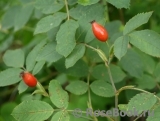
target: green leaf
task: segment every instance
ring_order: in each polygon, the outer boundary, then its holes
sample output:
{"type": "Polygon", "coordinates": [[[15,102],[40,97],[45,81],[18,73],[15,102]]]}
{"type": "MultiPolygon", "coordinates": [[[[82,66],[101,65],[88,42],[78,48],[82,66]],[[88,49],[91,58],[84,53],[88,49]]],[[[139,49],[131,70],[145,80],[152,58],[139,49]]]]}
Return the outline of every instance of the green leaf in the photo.
{"type": "Polygon", "coordinates": [[[80,23],[82,21],[83,22],[85,21],[86,23],[87,21],[88,23],[89,24],[85,25],[85,22],[83,26],[84,28],[85,26],[89,25],[90,25],[90,29],[91,28],[91,24],[89,22],[90,22],[94,20],[99,21],[101,21],[100,24],[102,21],[102,17],[103,18],[104,20],[105,18],[104,19],[103,16],[104,18],[105,10],[103,6],[104,5],[99,4],[96,4],[88,6],[77,5],[74,9],[73,7],[70,11],[70,16],[77,20],[79,20],[80,23]]]}
{"type": "Polygon", "coordinates": [[[56,36],[58,31],[59,31],[60,26],[56,26],[58,27],[55,27],[48,31],[47,34],[48,39],[52,41],[52,40],[56,40],[56,36]]]}
{"type": "Polygon", "coordinates": [[[61,56],[56,50],[56,44],[57,46],[56,42],[49,42],[43,49],[39,55],[38,56],[36,60],[37,61],[42,61],[42,60],[46,61],[50,63],[55,62],[62,58],[62,54],[61,56]]]}
{"type": "Polygon", "coordinates": [[[155,104],[157,100],[157,98],[152,94],[151,94],[142,93],[138,94],[131,99],[128,104],[128,110],[133,111],[135,109],[139,115],[141,113],[144,111],[150,110],[155,104]]]}
{"type": "Polygon", "coordinates": [[[104,97],[113,97],[114,95],[114,91],[112,86],[110,86],[112,85],[104,81],[94,81],[90,86],[90,87],[94,94],[95,93],[97,95],[104,97]]]}
{"type": "Polygon", "coordinates": [[[73,67],[72,67],[66,70],[66,73],[69,75],[77,77],[83,77],[87,76],[87,75],[89,72],[89,67],[88,66],[84,61],[80,60],[78,61],[77,62],[73,67]]]}
{"type": "MultiPolygon", "coordinates": [[[[0,112],[1,112],[1,115],[3,117],[4,120],[2,120],[2,121],[16,121],[12,115],[10,115],[12,113],[12,110],[16,107],[16,103],[13,103],[13,102],[9,102],[2,105],[1,107],[1,111],[0,112]]],[[[0,121],[1,121],[1,120],[0,121]]]]}
{"type": "Polygon", "coordinates": [[[66,59],[65,64],[66,68],[72,67],[80,58],[82,58],[85,52],[85,46],[81,44],[82,45],[78,44],[80,45],[76,45],[76,46],[72,52],[66,59]]]}
{"type": "Polygon", "coordinates": [[[68,104],[69,97],[67,92],[63,90],[61,86],[57,80],[51,80],[49,86],[49,90],[50,98],[52,102],[56,107],[61,108],[65,108],[69,105],[68,104]]]}
{"type": "MultiPolygon", "coordinates": [[[[88,32],[87,30],[86,35],[84,39],[85,43],[88,43],[92,41],[93,40],[94,42],[95,38],[95,37],[92,30],[91,31],[91,27],[89,27],[89,31],[87,28],[88,32]]],[[[83,33],[83,32],[82,31],[82,33],[83,33]]],[[[80,33],[79,32],[79,34],[80,34],[80,33]]],[[[83,37],[83,34],[82,35],[83,37]]]]}
{"type": "Polygon", "coordinates": [[[74,81],[70,83],[66,88],[66,90],[67,90],[72,93],[76,95],[81,95],[87,92],[88,87],[87,83],[86,83],[82,81],[74,81]]]}
{"type": "Polygon", "coordinates": [[[16,17],[16,15],[20,9],[20,6],[13,6],[11,7],[7,10],[3,16],[1,23],[2,25],[2,29],[9,29],[14,26],[14,20],[16,17]]]}
{"type": "Polygon", "coordinates": [[[57,75],[55,79],[62,85],[66,84],[68,81],[67,82],[68,78],[67,74],[63,73],[58,75],[57,75]]]}
{"type": "Polygon", "coordinates": [[[46,43],[46,40],[42,40],[39,44],[34,47],[32,51],[31,50],[26,59],[26,65],[27,71],[32,71],[36,63],[37,58],[39,55],[40,53],[41,55],[42,50],[43,50],[46,43]]]}
{"type": "Polygon", "coordinates": [[[121,111],[126,111],[127,112],[128,105],[126,104],[119,104],[118,107],[121,111]]]}
{"type": "Polygon", "coordinates": [[[98,2],[100,0],[78,0],[78,4],[85,5],[83,6],[94,4],[98,2]]]}
{"type": "Polygon", "coordinates": [[[119,63],[124,70],[128,72],[131,76],[138,78],[141,78],[143,75],[144,66],[142,61],[140,57],[134,50],[130,49],[129,48],[125,56],[123,57],[122,58],[119,63]]]}
{"type": "Polygon", "coordinates": [[[123,33],[122,32],[118,32],[114,34],[113,33],[113,37],[112,35],[109,41],[108,41],[111,47],[114,43],[116,39],[117,40],[119,37],[123,36],[123,33]]]}
{"type": "Polygon", "coordinates": [[[68,5],[72,5],[76,4],[78,0],[68,0],[68,5]]]}
{"type": "Polygon", "coordinates": [[[135,16],[127,22],[124,28],[123,34],[125,35],[129,33],[137,28],[142,25],[148,22],[149,19],[152,14],[152,12],[149,12],[145,13],[141,13],[135,16]]]}
{"type": "Polygon", "coordinates": [[[47,37],[45,36],[47,35],[42,34],[44,35],[40,34],[35,36],[31,39],[31,40],[27,45],[23,47],[23,50],[28,52],[28,53],[33,50],[33,48],[43,41],[45,41],[47,37]]]}
{"type": "MultiPolygon", "coordinates": [[[[22,94],[21,101],[28,101],[37,100],[41,100],[42,99],[42,95],[37,95],[39,94],[35,95],[31,95],[30,93],[25,93],[23,96],[22,94]]],[[[44,101],[44,100],[43,99],[43,101],[44,101]]]]}
{"type": "Polygon", "coordinates": [[[28,101],[24,101],[16,107],[14,109],[12,113],[12,115],[16,120],[21,121],[32,121],[34,120],[39,121],[43,121],[49,118],[52,114],[54,110],[48,103],[42,101],[36,100],[32,100],[28,101]]]}
{"type": "Polygon", "coordinates": [[[153,74],[156,80],[156,81],[160,82],[160,61],[156,66],[153,74]]]}
{"type": "MultiPolygon", "coordinates": [[[[117,83],[122,81],[126,76],[126,75],[119,66],[111,64],[110,65],[110,69],[113,77],[114,83],[117,83]]],[[[109,77],[108,72],[107,75],[107,77],[108,75],[107,80],[110,80],[109,77]]],[[[109,82],[110,82],[111,81],[109,81],[109,82]]]]}
{"type": "Polygon", "coordinates": [[[129,35],[131,39],[130,42],[132,44],[143,52],[145,52],[147,54],[152,55],[150,56],[160,57],[160,35],[157,33],[151,30],[141,30],[143,31],[138,31],[134,32],[129,35]]]}
{"type": "Polygon", "coordinates": [[[141,58],[142,62],[143,60],[144,67],[144,71],[150,74],[153,74],[154,70],[156,66],[156,62],[155,62],[154,58],[144,53],[138,49],[136,49],[141,58]]]}
{"type": "Polygon", "coordinates": [[[14,27],[15,31],[16,31],[22,28],[23,26],[24,28],[24,26],[28,21],[32,13],[33,9],[33,7],[31,3],[30,5],[26,5],[21,7],[19,11],[17,12],[14,22],[14,27]]]}
{"type": "Polygon", "coordinates": [[[68,113],[65,109],[64,111],[60,111],[53,115],[52,119],[50,120],[53,121],[70,121],[70,118],[68,113]]]}
{"type": "MultiPolygon", "coordinates": [[[[39,20],[43,18],[41,17],[45,17],[42,15],[44,15],[41,10],[35,8],[34,15],[35,18],[39,20]]],[[[36,20],[36,22],[37,22],[37,21],[36,20]]]]}
{"type": "Polygon", "coordinates": [[[129,37],[127,36],[121,36],[123,37],[119,37],[118,40],[117,38],[114,44],[114,53],[116,57],[120,60],[127,52],[127,50],[129,42],[129,37]]]}
{"type": "Polygon", "coordinates": [[[24,65],[24,53],[21,49],[17,49],[15,50],[7,50],[4,55],[3,58],[4,63],[8,66],[11,67],[23,67],[24,65]]]}
{"type": "Polygon", "coordinates": [[[14,38],[11,34],[10,36],[5,39],[4,39],[3,43],[0,44],[0,52],[2,52],[8,49],[11,45],[14,39],[14,38]]]}
{"type": "Polygon", "coordinates": [[[130,4],[130,0],[106,0],[107,2],[111,4],[120,9],[121,8],[129,8],[130,4]]]}
{"type": "Polygon", "coordinates": [[[89,68],[87,64],[83,61],[81,59],[78,61],[77,62],[73,67],[66,69],[64,64],[65,62],[64,61],[66,60],[62,59],[60,60],[55,63],[54,62],[54,66],[57,70],[58,71],[62,73],[66,73],[68,75],[76,77],[84,77],[88,75],[89,68]]]}
{"type": "Polygon", "coordinates": [[[37,24],[36,28],[34,32],[34,34],[43,33],[48,31],[55,27],[59,26],[62,21],[63,20],[67,17],[66,13],[63,13],[60,12],[56,13],[54,15],[50,15],[41,19],[37,24]]]}
{"type": "Polygon", "coordinates": [[[153,77],[149,75],[145,74],[144,74],[142,78],[138,79],[135,80],[135,82],[138,86],[138,88],[145,89],[153,89],[156,85],[156,83],[153,77]]]}
{"type": "Polygon", "coordinates": [[[79,26],[78,30],[77,28],[76,36],[76,40],[82,42],[82,41],[87,43],[91,41],[95,38],[93,34],[92,29],[90,22],[94,20],[95,20],[99,23],[103,25],[104,25],[107,17],[105,13],[106,13],[105,9],[102,4],[95,4],[87,6],[77,5],[74,9],[73,7],[70,11],[70,16],[77,20],[78,20],[79,26]]]}
{"type": "Polygon", "coordinates": [[[27,90],[28,86],[23,82],[25,81],[21,81],[18,86],[18,88],[19,94],[20,94],[27,90]]]}
{"type": "MultiPolygon", "coordinates": [[[[121,32],[121,30],[122,26],[123,26],[121,21],[117,20],[113,20],[115,21],[111,21],[106,23],[105,28],[107,28],[108,33],[111,38],[112,38],[113,35],[119,32],[121,32]]],[[[110,39],[108,42],[110,43],[110,39]]]]}
{"type": "Polygon", "coordinates": [[[19,76],[19,74],[23,71],[21,69],[17,68],[10,68],[5,70],[1,72],[0,73],[0,87],[5,86],[11,85],[16,83],[20,81],[21,79],[19,76]]]}
{"type": "Polygon", "coordinates": [[[75,36],[76,30],[78,27],[79,26],[77,22],[73,20],[69,20],[67,21],[61,25],[60,30],[58,31],[56,39],[57,43],[56,49],[58,53],[64,56],[65,57],[67,57],[73,50],[76,45],[75,36]]]}
{"type": "MultiPolygon", "coordinates": [[[[157,106],[153,111],[152,109],[153,115],[149,116],[148,117],[146,121],[159,121],[160,117],[159,113],[160,111],[160,106],[157,106]]],[[[150,111],[150,113],[151,113],[151,112],[150,111]]]]}
{"type": "Polygon", "coordinates": [[[45,63],[45,61],[38,61],[35,66],[32,73],[35,75],[42,69],[45,63]]]}
{"type": "MultiPolygon", "coordinates": [[[[107,67],[106,69],[105,65],[101,64],[96,66],[93,68],[93,69],[92,73],[91,73],[93,77],[99,80],[107,81],[110,82],[110,78],[109,77],[107,67]]],[[[121,69],[120,67],[112,64],[111,63],[110,68],[114,82],[115,83],[117,83],[123,80],[126,75],[125,74],[121,69]]]]}
{"type": "Polygon", "coordinates": [[[88,65],[83,61],[82,60],[78,60],[80,61],[76,61],[78,62],[72,67],[66,70],[66,73],[69,75],[77,77],[82,77],[87,76],[89,69],[88,65]]]}
{"type": "Polygon", "coordinates": [[[19,0],[23,5],[28,4],[34,4],[32,2],[34,1],[31,0],[19,0]]]}
{"type": "Polygon", "coordinates": [[[35,5],[36,8],[41,10],[43,13],[48,14],[54,13],[58,11],[64,7],[64,1],[62,0],[57,0],[59,1],[55,0],[46,0],[48,1],[44,0],[36,0],[35,5]]]}

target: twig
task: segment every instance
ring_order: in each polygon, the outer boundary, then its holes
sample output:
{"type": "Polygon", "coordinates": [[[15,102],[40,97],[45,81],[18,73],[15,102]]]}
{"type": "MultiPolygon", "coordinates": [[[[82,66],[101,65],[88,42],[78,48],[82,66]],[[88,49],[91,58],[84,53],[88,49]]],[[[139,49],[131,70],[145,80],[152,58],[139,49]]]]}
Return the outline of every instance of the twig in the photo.
{"type": "MultiPolygon", "coordinates": [[[[111,67],[107,66],[109,77],[113,88],[116,95],[117,90],[114,83],[113,78],[111,73],[110,68],[111,67]]],[[[106,61],[106,63],[107,63],[107,62],[106,61]]],[[[106,65],[106,64],[105,63],[105,65],[106,65]]]]}
{"type": "MultiPolygon", "coordinates": [[[[91,99],[90,88],[90,81],[89,83],[90,79],[90,75],[89,73],[87,78],[88,90],[88,99],[89,103],[88,101],[89,105],[88,107],[92,109],[93,110],[91,99]]],[[[92,117],[94,121],[98,121],[96,117],[93,115],[93,117],[92,117]]]]}
{"type": "MultiPolygon", "coordinates": [[[[124,90],[135,90],[143,92],[147,94],[154,94],[152,93],[142,89],[136,88],[133,86],[126,86],[124,87],[123,87],[117,91],[117,95],[119,95],[121,91],[122,92],[124,90]]],[[[154,95],[154,97],[156,97],[160,102],[160,98],[158,96],[154,95]]]]}
{"type": "MultiPolygon", "coordinates": [[[[107,68],[110,80],[115,94],[115,108],[119,109],[118,108],[118,97],[117,90],[114,83],[113,78],[111,73],[110,68],[108,64],[108,61],[104,53],[102,53],[104,52],[100,50],[86,44],[83,44],[87,47],[90,48],[98,53],[102,60],[104,61],[105,65],[107,68]]],[[[117,121],[118,120],[116,116],[115,119],[115,121],[117,121]]]]}
{"type": "MultiPolygon", "coordinates": [[[[114,83],[112,75],[110,69],[110,67],[105,64],[108,70],[109,77],[113,88],[115,93],[115,108],[118,109],[118,99],[117,90],[114,83]]],[[[115,121],[117,121],[118,120],[116,116],[115,119],[115,121]]],[[[107,62],[106,61],[106,63],[107,63],[107,62]]]]}
{"type": "Polygon", "coordinates": [[[67,18],[69,21],[69,13],[68,4],[67,0],[63,0],[65,1],[65,3],[67,14],[67,18]]]}

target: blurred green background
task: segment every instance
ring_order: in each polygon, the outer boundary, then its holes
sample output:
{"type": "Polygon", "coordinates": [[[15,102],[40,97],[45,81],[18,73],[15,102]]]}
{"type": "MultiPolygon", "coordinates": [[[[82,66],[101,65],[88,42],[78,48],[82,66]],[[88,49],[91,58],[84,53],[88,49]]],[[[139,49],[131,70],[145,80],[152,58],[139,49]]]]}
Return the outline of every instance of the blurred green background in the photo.
{"type": "MultiPolygon", "coordinates": [[[[30,16],[29,20],[24,27],[16,31],[11,27],[13,25],[6,25],[6,30],[1,28],[2,22],[4,15],[8,9],[15,5],[27,4],[30,0],[0,0],[0,71],[1,71],[7,68],[4,64],[2,58],[3,55],[6,50],[11,49],[19,48],[23,48],[26,54],[39,42],[39,38],[46,37],[42,33],[41,35],[33,36],[34,29],[39,19],[45,16],[44,14],[39,11],[35,10],[33,12],[30,16]]],[[[160,33],[160,0],[131,0],[131,4],[129,9],[118,9],[113,6],[108,4],[109,15],[110,21],[119,20],[124,25],[130,19],[134,16],[139,13],[153,11],[153,14],[148,23],[137,29],[150,29],[160,33]]],[[[15,121],[11,115],[9,115],[14,107],[22,101],[24,100],[37,99],[41,99],[52,104],[47,98],[43,98],[39,95],[30,96],[31,92],[33,92],[33,89],[29,89],[25,92],[19,95],[17,89],[17,84],[5,87],[0,87],[0,121],[15,121]]],[[[63,87],[67,85],[69,81],[75,80],[75,78],[66,74],[58,72],[55,65],[58,65],[58,63],[54,64],[49,64],[37,75],[36,75],[47,89],[48,81],[49,80],[56,77],[58,81],[60,81],[63,87]]],[[[108,110],[114,106],[114,98],[106,98],[100,97],[92,93],[91,98],[92,96],[92,101],[94,109],[104,110],[108,110]]],[[[87,94],[80,96],[76,96],[70,93],[70,103],[69,108],[71,109],[80,108],[84,110],[87,108],[86,101],[87,103],[88,98],[87,94]]],[[[131,97],[138,92],[132,91],[124,91],[119,98],[119,104],[126,104],[131,97]]],[[[130,81],[124,81],[116,84],[116,86],[120,88],[126,84],[130,83],[130,81]]],[[[8,23],[12,24],[13,19],[16,15],[12,15],[8,17],[8,23]]],[[[126,117],[121,119],[121,121],[132,121],[133,117],[129,118],[126,117]]],[[[73,120],[80,121],[88,121],[83,119],[76,119],[73,117],[71,117],[71,121],[73,120]]],[[[47,35],[53,39],[55,36],[50,33],[47,35]]],[[[99,121],[105,121],[108,119],[100,118],[99,117],[99,121]]],[[[140,118],[139,121],[145,121],[145,118],[140,118]]],[[[158,62],[158,59],[153,59],[157,62],[158,62]]],[[[115,58],[114,62],[116,63],[117,61],[115,58]]],[[[156,88],[151,91],[157,90],[156,88]]]]}

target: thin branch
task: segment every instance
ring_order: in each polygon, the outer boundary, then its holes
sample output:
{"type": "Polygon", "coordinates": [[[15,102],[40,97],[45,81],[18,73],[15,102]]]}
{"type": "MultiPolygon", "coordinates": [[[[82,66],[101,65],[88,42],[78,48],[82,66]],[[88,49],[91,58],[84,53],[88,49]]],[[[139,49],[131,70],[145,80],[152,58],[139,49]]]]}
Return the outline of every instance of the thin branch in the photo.
{"type": "Polygon", "coordinates": [[[67,18],[69,21],[69,13],[68,4],[67,0],[63,0],[65,1],[65,3],[67,14],[67,18]]]}
{"type": "MultiPolygon", "coordinates": [[[[89,109],[90,108],[93,110],[91,99],[90,88],[90,81],[89,83],[90,79],[90,75],[89,73],[87,78],[88,90],[88,97],[89,103],[88,101],[89,105],[89,109]]],[[[98,121],[96,117],[94,116],[92,117],[94,121],[98,121]]]]}
{"type": "Polygon", "coordinates": [[[137,119],[136,117],[133,121],[137,121],[138,119],[142,117],[142,115],[146,113],[147,112],[142,112],[138,117],[137,115],[137,119]]]}
{"type": "Polygon", "coordinates": [[[132,120],[135,121],[136,121],[140,118],[141,118],[140,114],[136,119],[132,120]]]}
{"type": "MultiPolygon", "coordinates": [[[[135,90],[143,92],[149,94],[153,94],[153,93],[146,91],[142,89],[136,88],[130,88],[131,90],[135,90]]],[[[154,95],[159,101],[160,101],[160,98],[158,96],[154,95]]]]}
{"type": "MultiPolygon", "coordinates": [[[[118,99],[117,90],[114,83],[112,75],[110,69],[110,67],[105,64],[108,70],[109,77],[113,88],[115,93],[115,108],[118,109],[118,99]]],[[[118,121],[118,119],[119,118],[115,117],[115,121],[118,121]]]]}
{"type": "Polygon", "coordinates": [[[87,47],[95,51],[97,49],[93,47],[88,45],[89,44],[81,43],[83,44],[87,47]]]}
{"type": "MultiPolygon", "coordinates": [[[[116,95],[117,90],[114,83],[113,79],[110,69],[109,65],[108,67],[107,64],[105,64],[107,67],[110,80],[115,93],[116,95]]],[[[107,63],[107,62],[106,61],[106,63],[107,63]]]]}
{"type": "Polygon", "coordinates": [[[90,75],[89,74],[87,78],[88,90],[88,100],[91,107],[92,108],[91,98],[90,91],[90,81],[89,83],[90,79],[90,75]]]}
{"type": "MultiPolygon", "coordinates": [[[[112,75],[110,69],[110,67],[109,67],[107,59],[103,52],[104,51],[99,51],[99,50],[93,47],[86,44],[84,44],[85,46],[97,52],[103,61],[104,61],[105,65],[107,68],[110,80],[115,94],[115,108],[119,109],[118,108],[118,97],[117,90],[114,83],[112,75]]],[[[116,116],[115,119],[115,121],[117,121],[118,120],[116,116]]]]}
{"type": "MultiPolygon", "coordinates": [[[[123,87],[116,92],[118,92],[118,96],[123,90],[135,90],[143,92],[147,94],[154,94],[152,93],[142,89],[136,88],[132,86],[125,86],[127,87],[123,87]]],[[[160,102],[160,98],[158,96],[154,95],[154,97],[156,97],[160,102]]]]}
{"type": "Polygon", "coordinates": [[[119,10],[120,19],[123,25],[125,24],[124,15],[123,16],[123,11],[124,10],[120,9],[119,10]]]}

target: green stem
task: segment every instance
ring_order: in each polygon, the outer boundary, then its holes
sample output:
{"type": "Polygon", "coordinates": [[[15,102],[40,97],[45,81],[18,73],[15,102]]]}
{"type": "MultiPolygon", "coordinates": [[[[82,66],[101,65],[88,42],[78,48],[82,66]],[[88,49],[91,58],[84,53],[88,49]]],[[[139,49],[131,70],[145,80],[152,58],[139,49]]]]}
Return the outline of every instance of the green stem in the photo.
{"type": "MultiPolygon", "coordinates": [[[[119,95],[115,94],[115,108],[118,109],[118,96],[119,95]]],[[[115,117],[115,121],[118,121],[118,117],[115,117]]]]}
{"type": "MultiPolygon", "coordinates": [[[[102,60],[104,61],[105,65],[107,68],[110,80],[115,94],[115,108],[118,108],[118,99],[117,90],[114,83],[112,75],[110,69],[110,67],[109,67],[107,59],[104,53],[102,52],[104,51],[100,51],[100,50],[86,44],[83,44],[87,47],[90,48],[98,53],[102,60]]],[[[118,120],[116,116],[115,119],[115,121],[117,121],[118,120]]]]}
{"type": "MultiPolygon", "coordinates": [[[[75,110],[66,110],[69,112],[75,112],[75,110]]],[[[86,111],[80,111],[84,114],[86,114],[86,111]]]]}
{"type": "MultiPolygon", "coordinates": [[[[90,76],[89,74],[87,78],[88,90],[88,96],[89,104],[91,107],[92,108],[91,98],[90,91],[90,85],[89,80],[90,82],[90,76]]],[[[89,106],[89,108],[90,108],[90,107],[89,106]]]]}
{"type": "Polygon", "coordinates": [[[67,0],[63,0],[65,1],[65,3],[67,14],[67,18],[69,21],[69,13],[68,4],[67,0]]]}
{"type": "MultiPolygon", "coordinates": [[[[88,107],[91,108],[93,110],[91,99],[90,88],[90,81],[89,83],[90,79],[90,75],[89,73],[87,78],[88,90],[88,104],[89,102],[88,107]]],[[[94,116],[92,117],[94,121],[98,121],[98,119],[94,116]]]]}
{"type": "Polygon", "coordinates": [[[105,117],[111,121],[113,121],[115,120],[110,117],[105,117]]]}
{"type": "Polygon", "coordinates": [[[160,91],[160,86],[158,82],[156,80],[155,82],[157,87],[160,91]]]}
{"type": "Polygon", "coordinates": [[[96,51],[96,48],[95,48],[84,43],[81,44],[83,44],[87,47],[95,51],[96,51]]]}
{"type": "Polygon", "coordinates": [[[138,119],[142,117],[142,115],[146,113],[147,112],[142,112],[138,117],[133,120],[133,121],[137,121],[138,119]]]}
{"type": "MultiPolygon", "coordinates": [[[[142,89],[136,88],[130,88],[131,90],[135,90],[143,92],[149,94],[153,94],[153,93],[146,91],[142,89]]],[[[160,101],[160,98],[158,96],[154,95],[159,101],[160,101]]]]}
{"type": "MultiPolygon", "coordinates": [[[[111,67],[107,66],[109,77],[113,88],[116,95],[117,90],[114,83],[113,78],[111,73],[110,68],[111,67]]],[[[105,63],[105,65],[106,65],[106,64],[105,63]]]]}
{"type": "MultiPolygon", "coordinates": [[[[115,93],[115,108],[118,109],[118,99],[117,90],[114,83],[112,75],[110,69],[110,67],[106,64],[104,64],[108,66],[105,67],[107,67],[110,80],[115,93]]],[[[118,121],[118,117],[115,117],[115,121],[118,121]]]]}
{"type": "Polygon", "coordinates": [[[65,109],[54,109],[54,112],[58,112],[63,110],[65,109]]]}
{"type": "Polygon", "coordinates": [[[105,11],[107,11],[106,14],[106,18],[107,16],[106,20],[109,22],[110,21],[109,14],[108,5],[106,1],[105,0],[106,4],[105,11]]]}
{"type": "MultiPolygon", "coordinates": [[[[132,86],[126,86],[124,87],[123,87],[117,91],[117,95],[119,95],[121,91],[122,92],[124,90],[135,90],[143,92],[149,94],[154,94],[152,93],[142,89],[136,88],[132,86]]],[[[160,101],[160,98],[158,96],[154,95],[159,101],[160,101]]]]}
{"type": "Polygon", "coordinates": [[[49,95],[41,84],[41,83],[38,82],[36,87],[41,91],[44,96],[49,97],[49,95]]]}
{"type": "MultiPolygon", "coordinates": [[[[132,121],[137,121],[140,117],[141,119],[141,113],[137,118],[132,121]]],[[[142,114],[143,114],[143,113],[142,112],[142,114]]]]}

